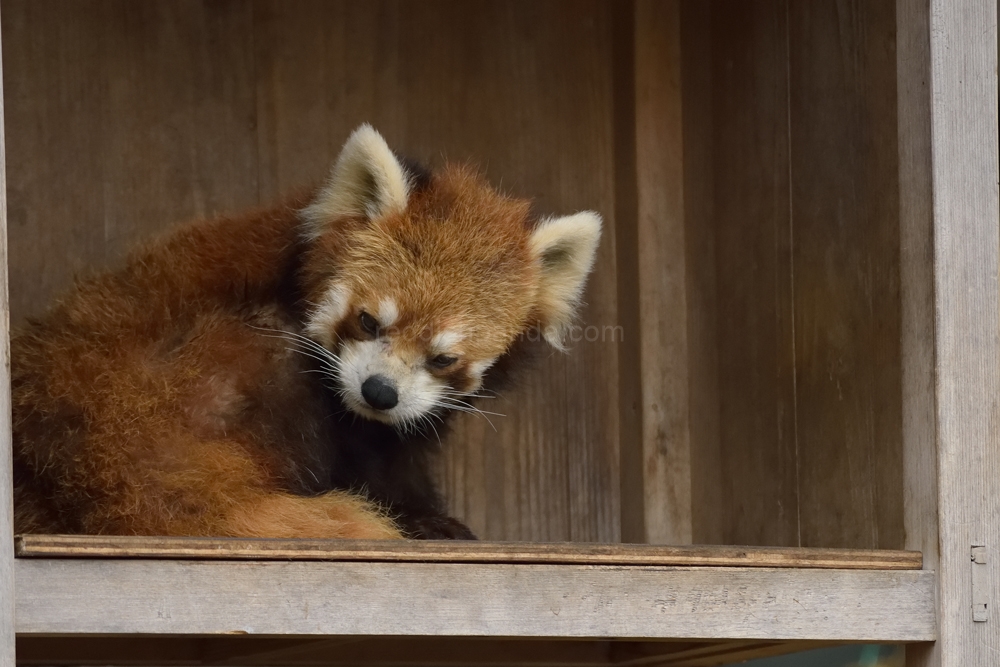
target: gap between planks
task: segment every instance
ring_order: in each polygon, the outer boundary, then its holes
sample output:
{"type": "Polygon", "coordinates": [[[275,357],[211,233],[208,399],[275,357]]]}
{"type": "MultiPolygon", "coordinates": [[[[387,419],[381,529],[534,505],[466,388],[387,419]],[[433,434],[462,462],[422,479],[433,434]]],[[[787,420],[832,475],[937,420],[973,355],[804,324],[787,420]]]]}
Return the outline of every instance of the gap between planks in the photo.
{"type": "Polygon", "coordinates": [[[623,544],[419,541],[373,541],[122,536],[20,535],[15,538],[16,556],[23,558],[145,558],[168,559],[364,561],[381,562],[506,563],[640,566],[693,566],[892,570],[918,570],[922,568],[922,553],[910,551],[724,546],[675,546],[623,544]]]}

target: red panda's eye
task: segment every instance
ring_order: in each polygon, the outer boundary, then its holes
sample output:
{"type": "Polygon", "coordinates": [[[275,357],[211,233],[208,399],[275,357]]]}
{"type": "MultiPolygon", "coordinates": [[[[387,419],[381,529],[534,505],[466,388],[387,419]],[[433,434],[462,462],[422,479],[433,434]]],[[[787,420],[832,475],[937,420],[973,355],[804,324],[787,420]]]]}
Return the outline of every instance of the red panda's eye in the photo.
{"type": "Polygon", "coordinates": [[[445,354],[441,354],[432,358],[429,363],[436,368],[442,369],[451,366],[457,361],[457,357],[445,354]]]}
{"type": "Polygon", "coordinates": [[[359,317],[359,322],[362,329],[370,335],[374,336],[378,335],[379,326],[377,320],[372,316],[366,312],[362,311],[359,317]]]}

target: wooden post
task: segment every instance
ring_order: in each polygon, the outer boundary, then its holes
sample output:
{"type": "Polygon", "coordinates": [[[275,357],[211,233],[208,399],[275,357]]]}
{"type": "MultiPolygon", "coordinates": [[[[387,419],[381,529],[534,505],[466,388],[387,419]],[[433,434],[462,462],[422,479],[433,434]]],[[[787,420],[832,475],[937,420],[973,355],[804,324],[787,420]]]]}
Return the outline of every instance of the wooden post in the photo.
{"type": "Polygon", "coordinates": [[[998,188],[996,3],[985,0],[901,0],[897,1],[900,125],[900,171],[903,327],[902,331],[907,548],[923,550],[925,568],[937,570],[939,639],[935,644],[909,647],[907,655],[909,665],[971,667],[995,664],[1000,638],[1000,616],[994,608],[1000,576],[1000,434],[998,427],[1000,324],[998,279],[1000,248],[998,188]],[[974,615],[974,603],[979,599],[991,603],[974,615]],[[972,561],[973,548],[979,553],[985,564],[972,561]]]}
{"type": "Polygon", "coordinates": [[[13,515],[12,509],[13,493],[11,439],[11,416],[9,370],[9,325],[7,283],[5,157],[2,87],[0,89],[0,370],[0,445],[0,667],[14,667],[15,661],[13,515]]]}

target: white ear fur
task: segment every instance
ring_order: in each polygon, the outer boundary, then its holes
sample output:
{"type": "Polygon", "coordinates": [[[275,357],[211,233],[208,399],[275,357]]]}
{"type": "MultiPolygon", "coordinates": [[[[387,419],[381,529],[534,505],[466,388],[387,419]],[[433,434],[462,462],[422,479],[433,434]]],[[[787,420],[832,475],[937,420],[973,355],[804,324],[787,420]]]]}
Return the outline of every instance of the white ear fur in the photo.
{"type": "Polygon", "coordinates": [[[541,273],[538,296],[538,307],[542,317],[543,335],[550,344],[561,350],[565,349],[563,340],[572,322],[581,297],[586,279],[593,266],[602,226],[601,217],[593,211],[585,211],[573,215],[543,220],[532,234],[531,241],[532,254],[540,261],[541,273]]]}
{"type": "Polygon", "coordinates": [[[350,136],[343,147],[326,184],[322,187],[314,201],[301,211],[304,226],[303,233],[306,238],[311,240],[321,236],[325,226],[334,218],[346,216],[361,216],[372,219],[403,210],[407,207],[410,187],[405,171],[381,135],[368,124],[361,124],[350,136]]]}

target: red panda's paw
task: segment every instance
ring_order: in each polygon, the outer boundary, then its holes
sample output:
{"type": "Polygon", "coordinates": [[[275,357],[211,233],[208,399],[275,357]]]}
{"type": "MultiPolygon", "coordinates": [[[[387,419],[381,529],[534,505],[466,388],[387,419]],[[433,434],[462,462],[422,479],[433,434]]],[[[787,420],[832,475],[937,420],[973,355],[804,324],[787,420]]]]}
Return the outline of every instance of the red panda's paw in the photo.
{"type": "Polygon", "coordinates": [[[467,526],[457,519],[447,516],[442,515],[438,516],[425,516],[401,521],[404,525],[404,531],[411,539],[434,540],[478,540],[476,536],[467,526]]]}

